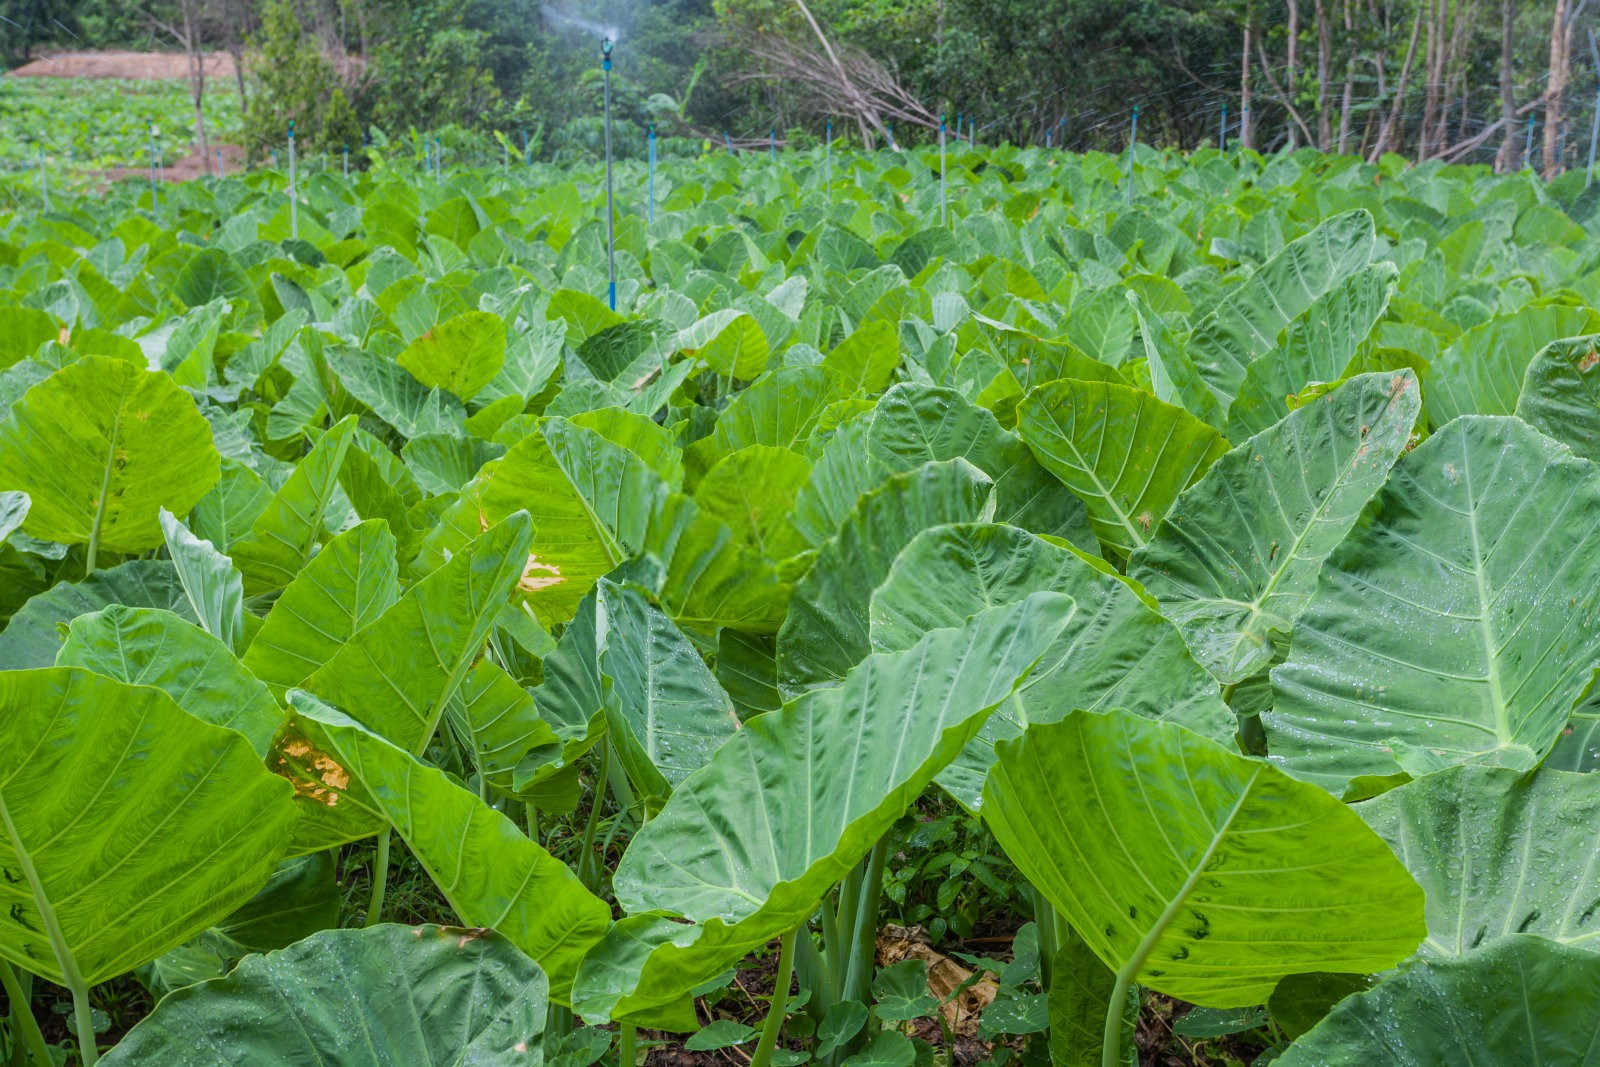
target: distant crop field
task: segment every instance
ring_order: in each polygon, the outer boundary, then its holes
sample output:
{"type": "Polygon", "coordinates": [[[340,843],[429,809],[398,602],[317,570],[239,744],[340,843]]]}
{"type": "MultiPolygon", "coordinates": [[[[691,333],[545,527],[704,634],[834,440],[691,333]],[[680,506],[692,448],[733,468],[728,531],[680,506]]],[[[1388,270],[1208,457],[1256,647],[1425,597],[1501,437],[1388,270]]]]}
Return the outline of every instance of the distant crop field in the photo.
{"type": "MultiPolygon", "coordinates": [[[[37,167],[41,154],[61,176],[148,166],[152,155],[150,124],[158,130],[154,150],[165,165],[171,165],[195,151],[194,110],[188,80],[157,78],[22,76],[16,71],[0,79],[0,167],[12,172],[37,167]]],[[[242,127],[239,98],[230,76],[211,83],[205,97],[205,113],[210,138],[214,144],[237,144],[242,127]]]]}

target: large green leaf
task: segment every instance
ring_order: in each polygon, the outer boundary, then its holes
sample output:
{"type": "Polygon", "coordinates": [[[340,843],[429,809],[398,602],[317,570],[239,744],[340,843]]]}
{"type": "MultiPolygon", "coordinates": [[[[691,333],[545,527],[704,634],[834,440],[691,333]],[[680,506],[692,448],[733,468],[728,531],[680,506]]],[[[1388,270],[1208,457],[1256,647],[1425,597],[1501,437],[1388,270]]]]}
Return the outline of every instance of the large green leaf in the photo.
{"type": "Polygon", "coordinates": [[[264,685],[250,674],[219,639],[169,611],[113,605],[93,614],[81,615],[74,619],[56,661],[59,666],[81,667],[133,685],[152,686],[167,692],[182,709],[201,720],[243,733],[257,753],[263,756],[284,715],[264,685]]]}
{"type": "Polygon", "coordinates": [[[766,368],[769,352],[768,340],[755,319],[745,312],[729,307],[712,312],[680,331],[673,343],[673,347],[705,361],[716,374],[747,380],[755,377],[766,368]]]}
{"type": "Polygon", "coordinates": [[[809,547],[792,526],[790,515],[796,494],[807,484],[812,466],[809,460],[789,449],[754,444],[725,455],[701,479],[694,494],[703,512],[723,523],[767,558],[784,559],[809,547]]]}
{"type": "Polygon", "coordinates": [[[116,604],[166,609],[190,621],[198,621],[174,567],[169,561],[133,560],[108,570],[98,571],[79,583],[62,582],[28,600],[0,635],[0,671],[52,666],[63,640],[62,633],[75,617],[116,604]]]}
{"type": "Polygon", "coordinates": [[[822,547],[808,571],[795,588],[788,615],[778,635],[779,684],[791,695],[813,685],[841,678],[871,650],[868,626],[868,609],[872,590],[884,579],[899,552],[923,529],[954,522],[985,521],[993,515],[992,481],[977,468],[960,458],[931,463],[892,477],[860,499],[835,536],[822,547]]]}
{"type": "Polygon", "coordinates": [[[529,839],[507,817],[430,766],[300,689],[289,694],[293,715],[274,744],[275,766],[293,782],[300,807],[355,809],[355,818],[393,826],[466,925],[495,929],[540,964],[550,978],[552,997],[565,1003],[580,959],[610,925],[609,906],[586,890],[571,870],[529,839]]]}
{"type": "Polygon", "coordinates": [[[462,684],[448,712],[452,723],[468,743],[478,772],[495,789],[507,795],[527,800],[527,787],[544,768],[561,769],[562,739],[542,715],[532,696],[503,669],[485,657],[474,666],[462,684]]]}
{"type": "Polygon", "coordinates": [[[175,516],[163,509],[160,514],[160,521],[168,553],[195,616],[206,631],[216,637],[230,650],[238,650],[243,634],[243,580],[229,558],[218,551],[211,542],[197,537],[175,516]]]}
{"type": "Polygon", "coordinates": [[[1290,1067],[1366,1067],[1379,1063],[1396,1067],[1435,1067],[1442,1064],[1593,1064],[1600,1061],[1600,1017],[1592,1008],[1600,999],[1600,956],[1529,935],[1516,935],[1460,959],[1419,959],[1371,990],[1343,999],[1322,1022],[1298,1039],[1275,1063],[1290,1067]]]}
{"type": "Polygon", "coordinates": [[[557,678],[547,665],[545,685],[539,690],[542,712],[575,726],[588,723],[597,713],[605,712],[615,750],[630,778],[645,794],[663,798],[688,775],[709,761],[713,752],[740,728],[732,702],[687,637],[636,589],[603,579],[578,611],[591,615],[582,626],[568,627],[583,635],[579,642],[562,641],[563,673],[557,678]]]}
{"type": "Polygon", "coordinates": [[[101,549],[124,553],[139,552],[161,544],[160,509],[186,515],[218,480],[221,462],[208,425],[191,400],[165,373],[151,373],[120,359],[88,356],[67,365],[28,391],[0,424],[0,488],[28,492],[32,503],[22,527],[31,536],[66,543],[97,541],[101,549]]]}
{"type": "Polygon", "coordinates": [[[1400,460],[1374,504],[1374,511],[1327,560],[1315,591],[1295,627],[1288,660],[1273,670],[1274,707],[1264,718],[1274,761],[1291,773],[1340,793],[1358,776],[1419,775],[1462,761],[1530,768],[1552,747],[1589,682],[1600,646],[1594,601],[1600,596],[1600,470],[1514,418],[1470,416],[1456,420],[1400,460]]]}
{"type": "Polygon", "coordinates": [[[26,493],[18,491],[0,492],[0,545],[3,545],[8,536],[21,526],[31,506],[31,500],[26,493]]]}
{"type": "Polygon", "coordinates": [[[791,587],[781,580],[773,564],[740,542],[728,527],[700,510],[692,497],[673,492],[658,499],[651,513],[638,564],[627,577],[648,587],[679,626],[699,639],[714,641],[716,632],[725,626],[757,634],[774,634],[786,617],[791,587]]]}
{"type": "Polygon", "coordinates": [[[546,626],[566,622],[597,579],[642,548],[654,505],[668,490],[660,474],[645,460],[598,433],[563,419],[550,419],[497,460],[488,463],[461,493],[461,500],[448,517],[451,526],[438,544],[453,551],[487,525],[524,509],[532,518],[533,541],[520,591],[546,626]]]}
{"type": "Polygon", "coordinates": [[[612,880],[619,903],[632,915],[613,928],[584,964],[574,993],[575,1005],[589,1018],[621,1017],[664,1008],[772,938],[807,921],[825,891],[842,878],[976,732],[987,712],[1007,697],[1057,638],[1072,608],[1069,598],[1043,593],[980,615],[964,628],[933,631],[907,652],[869,656],[836,688],[810,691],[780,710],[753,718],[700,769],[679,785],[661,812],[635,835],[612,880]],[[695,921],[686,926],[658,916],[658,908],[695,921]]]}
{"type": "Polygon", "coordinates": [[[1193,1003],[1226,1008],[1262,1003],[1282,977],[1309,970],[1365,972],[1386,969],[1411,954],[1424,933],[1422,892],[1379,837],[1349,808],[1314,786],[1296,781],[1262,761],[1240,756],[1176,726],[1121,713],[1076,712],[1058,724],[1034,727],[1016,740],[1001,742],[985,788],[984,819],[1023,874],[1119,976],[1193,1003]]]}
{"type": "Polygon", "coordinates": [[[1288,398],[1318,382],[1339,381],[1361,345],[1387,310],[1397,272],[1392,263],[1370,264],[1317,299],[1286,331],[1282,343],[1249,364],[1228,413],[1229,438],[1239,443],[1264,430],[1289,413],[1288,398]]]}
{"type": "Polygon", "coordinates": [[[1180,495],[1154,538],[1129,559],[1129,573],[1160,601],[1164,614],[1179,627],[1197,658],[1224,684],[1237,684],[1267,667],[1277,646],[1286,645],[1291,627],[1310,596],[1325,557],[1344,539],[1408,442],[1421,408],[1420,389],[1410,371],[1363,375],[1312,402],[1222,457],[1200,480],[1180,495]]]}
{"type": "Polygon", "coordinates": [[[1420,951],[1429,956],[1459,956],[1501,937],[1527,932],[1595,952],[1600,951],[1600,890],[1594,880],[1600,847],[1590,830],[1600,818],[1600,777],[1543,769],[1530,777],[1508,769],[1466,766],[1431,774],[1360,805],[1356,810],[1387,842],[1427,892],[1428,935],[1420,951]]]}
{"type": "Polygon", "coordinates": [[[1550,343],[1540,350],[1528,366],[1514,413],[1549,436],[1571,447],[1575,453],[1592,461],[1600,459],[1600,359],[1600,333],[1550,343]]]}
{"type": "Polygon", "coordinates": [[[1069,625],[1019,691],[996,710],[957,759],[936,778],[939,784],[969,809],[977,810],[996,741],[1018,735],[1030,725],[1058,721],[1077,708],[1100,711],[1117,708],[1180,724],[1228,745],[1237,730],[1236,718],[1220,700],[1213,679],[1192,659],[1178,632],[1127,583],[1073,552],[1013,526],[993,524],[963,524],[934,527],[921,533],[897,557],[887,577],[872,595],[870,614],[872,648],[877,652],[911,648],[928,630],[961,625],[980,612],[1045,590],[1069,595],[1076,603],[1069,625]]]}
{"type": "Polygon", "coordinates": [[[247,594],[254,595],[281,589],[289,584],[313,556],[324,535],[327,517],[339,486],[339,474],[356,428],[357,418],[351,415],[324,433],[254,521],[247,533],[229,547],[232,556],[245,578],[247,594]]]}
{"type": "Polygon", "coordinates": [[[994,480],[995,519],[1043,534],[1065,538],[1092,552],[1097,546],[1082,500],[1061,490],[1055,478],[1039,464],[1022,440],[1002,427],[992,413],[969,402],[955,390],[901,384],[884,393],[873,410],[867,433],[867,459],[889,471],[907,470],[927,462],[964,458],[994,480]]]}
{"type": "Polygon", "coordinates": [[[1309,233],[1291,243],[1223,297],[1214,310],[1197,324],[1187,344],[1187,354],[1226,411],[1251,363],[1274,347],[1283,330],[1321,298],[1369,263],[1377,245],[1373,219],[1364,209],[1330,217],[1309,233]]]}
{"type": "Polygon", "coordinates": [[[1203,474],[1229,447],[1222,435],[1182,409],[1163,402],[1140,390],[1104,382],[1064,380],[1043,385],[1029,393],[1018,407],[1018,432],[1042,465],[1082,498],[1088,509],[1090,525],[1104,546],[1119,560],[1148,542],[1178,494],[1203,474]]]}
{"type": "Polygon", "coordinates": [[[532,1062],[541,1041],[547,1007],[548,984],[542,971],[510,942],[489,932],[432,926],[412,927],[387,924],[364,929],[323,931],[282,950],[248,958],[229,975],[170,994],[101,1061],[109,1067],[158,1063],[181,1067],[227,1067],[251,1063],[333,1063],[356,1066],[532,1062]]]}
{"type": "Polygon", "coordinates": [[[487,636],[525,569],[532,534],[528,517],[519,512],[484,533],[450,561],[413,586],[387,611],[346,642],[304,684],[305,689],[356,717],[363,725],[406,751],[420,753],[432,737],[446,706],[483,650],[487,636]]]}
{"type": "Polygon", "coordinates": [[[470,399],[498,374],[506,358],[506,324],[497,315],[482,311],[469,311],[437,324],[412,341],[397,357],[398,364],[426,387],[443,389],[464,400],[470,399]]]}
{"type": "Polygon", "coordinates": [[[280,698],[287,689],[299,686],[359,632],[387,612],[400,596],[394,537],[383,520],[369,520],[332,538],[280,594],[243,656],[244,664],[280,698]]]}
{"type": "Polygon", "coordinates": [[[1526,307],[1510,315],[1499,317],[1466,332],[1434,361],[1425,380],[1429,418],[1436,427],[1464,414],[1506,415],[1515,412],[1527,369],[1539,351],[1555,340],[1600,332],[1600,315],[1586,308],[1552,305],[1526,307]]]}
{"type": "Polygon", "coordinates": [[[408,439],[428,434],[458,432],[466,417],[465,410],[456,399],[438,389],[428,389],[393,361],[381,355],[356,349],[334,348],[327,354],[328,363],[345,389],[408,439]]]}
{"type": "Polygon", "coordinates": [[[7,876],[0,886],[0,902],[13,919],[0,932],[0,953],[16,965],[60,984],[95,983],[119,975],[186,941],[244,903],[265,883],[280,859],[293,813],[288,787],[268,773],[244,736],[190,717],[166,693],[72,667],[0,672],[0,867],[7,876]]]}

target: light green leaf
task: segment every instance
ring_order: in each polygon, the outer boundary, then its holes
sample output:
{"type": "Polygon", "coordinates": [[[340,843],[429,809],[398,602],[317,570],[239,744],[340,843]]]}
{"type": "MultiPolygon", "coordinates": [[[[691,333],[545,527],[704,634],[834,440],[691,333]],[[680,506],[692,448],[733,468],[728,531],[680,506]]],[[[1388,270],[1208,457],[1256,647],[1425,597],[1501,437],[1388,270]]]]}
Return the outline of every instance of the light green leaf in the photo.
{"type": "Polygon", "coordinates": [[[1551,342],[1538,352],[1529,365],[1516,403],[1515,414],[1545,434],[1569,446],[1576,454],[1592,461],[1600,460],[1600,360],[1600,333],[1551,342]]]}
{"type": "Polygon", "coordinates": [[[325,432],[252,524],[250,530],[230,547],[232,557],[244,576],[249,596],[285,588],[311,559],[324,535],[327,517],[339,485],[339,474],[358,420],[352,415],[325,432]]]}
{"type": "Polygon", "coordinates": [[[1387,310],[1397,271],[1390,262],[1370,264],[1321,296],[1286,331],[1282,343],[1249,364],[1228,414],[1228,437],[1238,443],[1264,430],[1289,413],[1286,399],[1316,382],[1333,382],[1343,377],[1357,350],[1387,310]]]}
{"type": "Polygon", "coordinates": [[[1312,402],[1222,457],[1201,479],[1180,495],[1153,539],[1129,558],[1129,574],[1161,602],[1163,613],[1179,627],[1196,657],[1224,684],[1236,684],[1266,668],[1277,646],[1286,645],[1292,625],[1314,589],[1323,561],[1342,541],[1407,444],[1421,409],[1420,389],[1410,371],[1363,375],[1312,402]]]}
{"type": "Polygon", "coordinates": [[[1441,1064],[1593,1064],[1600,1037],[1600,1021],[1588,1007],[1600,1000],[1600,956],[1529,935],[1517,935],[1459,959],[1420,959],[1368,991],[1343,999],[1322,1022],[1298,1039],[1275,1063],[1288,1067],[1364,1067],[1380,1063],[1394,1067],[1436,1067],[1441,1064]]]}
{"type": "Polygon", "coordinates": [[[811,461],[788,449],[764,445],[751,445],[723,456],[701,479],[694,495],[704,513],[728,526],[741,540],[769,559],[785,559],[808,547],[788,519],[797,493],[809,481],[811,461]]]}
{"type": "Polygon", "coordinates": [[[713,1051],[745,1044],[757,1036],[758,1030],[732,1019],[720,1019],[712,1022],[689,1037],[684,1044],[684,1048],[689,1051],[713,1051]]]}
{"type": "Polygon", "coordinates": [[[394,605],[336,650],[326,663],[307,679],[304,688],[356,717],[364,726],[406,751],[420,753],[431,739],[446,706],[481,653],[495,621],[523,573],[532,534],[526,514],[519,513],[487,531],[453,559],[411,587],[394,605]]]}
{"type": "Polygon", "coordinates": [[[359,632],[384,614],[400,597],[394,538],[383,520],[368,520],[336,536],[322,548],[279,596],[242,658],[245,666],[269,686],[280,700],[287,690],[301,685],[359,632]]]}
{"type": "Polygon", "coordinates": [[[470,311],[440,322],[412,341],[397,357],[398,364],[426,387],[443,389],[463,400],[469,400],[499,373],[505,361],[506,347],[506,324],[499,316],[483,311],[470,311]]]}
{"type": "Polygon", "coordinates": [[[868,656],[838,687],[811,691],[776,712],[755,717],[714,755],[710,763],[680,784],[660,813],[635,835],[612,880],[618,901],[631,916],[615,926],[585,961],[573,996],[586,1018],[622,1018],[663,1009],[774,936],[806,922],[826,890],[843,877],[976,731],[988,712],[1009,695],[1058,636],[1070,610],[1070,600],[1053,594],[1037,594],[1024,602],[982,614],[964,628],[933,631],[909,652],[868,656]],[[687,926],[661,917],[658,908],[695,921],[687,926]],[[722,813],[715,824],[705,822],[707,810],[722,813]]]}
{"type": "Polygon", "coordinates": [[[455,551],[487,524],[497,522],[518,511],[527,510],[532,518],[533,541],[520,591],[546,627],[566,622],[598,579],[643,547],[653,507],[668,490],[660,475],[644,460],[594,431],[582,428],[564,419],[550,419],[497,460],[488,463],[462,493],[437,544],[455,551]]]}
{"type": "Polygon", "coordinates": [[[716,374],[744,380],[753,379],[766,368],[769,355],[768,340],[755,319],[745,312],[730,307],[713,312],[680,331],[673,343],[674,348],[705,361],[716,374]]]}
{"type": "Polygon", "coordinates": [[[873,1011],[881,1019],[891,1022],[907,1021],[927,1014],[936,1007],[938,1002],[929,992],[927,962],[921,959],[911,958],[878,970],[872,981],[873,1011]]]}
{"type": "MultiPolygon", "coordinates": [[[[995,518],[1035,532],[1064,538],[1091,552],[1098,547],[1082,501],[1061,489],[1055,478],[1040,465],[1020,438],[1002,427],[992,413],[967,401],[955,390],[900,384],[883,395],[873,410],[867,433],[868,460],[887,472],[908,470],[927,462],[964,458],[994,480],[995,518]]],[[[858,453],[855,462],[868,466],[858,453]]]]}
{"type": "Polygon", "coordinates": [[[115,605],[74,619],[56,662],[59,666],[82,667],[129,684],[151,686],[167,692],[182,709],[198,719],[242,733],[256,752],[263,756],[284,715],[266,687],[245,669],[226,646],[207,632],[168,611],[115,605]]]}
{"type": "Polygon", "coordinates": [[[470,670],[447,714],[469,744],[476,769],[496,791],[521,799],[529,799],[525,789],[529,778],[546,766],[554,763],[559,770],[562,740],[542,716],[531,695],[504,670],[485,657],[470,670]]]}
{"type": "Polygon", "coordinates": [[[1223,297],[1214,310],[1196,325],[1186,351],[1226,412],[1250,364],[1273,347],[1286,327],[1315,304],[1318,299],[1368,264],[1377,246],[1373,218],[1363,209],[1327,218],[1316,229],[1289,244],[1223,297]]]}
{"type": "Polygon", "coordinates": [[[209,426],[189,397],[165,373],[151,373],[119,359],[88,355],[68,365],[29,390],[0,424],[0,486],[29,493],[31,506],[21,528],[33,537],[72,544],[95,541],[101,549],[122,553],[139,552],[161,544],[160,508],[186,515],[218,480],[220,461],[209,426]]]}
{"type": "Polygon", "coordinates": [[[359,930],[328,930],[276,952],[249,957],[228,976],[183,989],[163,999],[101,1062],[110,1067],[155,1063],[215,1067],[252,1063],[316,1062],[349,1065],[508,1063],[530,1061],[542,1040],[549,985],[540,969],[508,941],[492,933],[441,927],[386,924],[359,930]]]}
{"type": "Polygon", "coordinates": [[[1065,380],[1043,385],[1028,394],[1018,408],[1018,432],[1042,465],[1084,500],[1092,529],[1112,555],[1120,559],[1149,541],[1178,494],[1200,477],[1229,447],[1219,432],[1180,409],[1137,389],[1103,382],[1065,380]]]}
{"type": "Polygon", "coordinates": [[[636,589],[601,580],[595,591],[596,634],[595,663],[607,697],[606,708],[616,754],[639,790],[663,796],[711,759],[713,752],[738,731],[740,724],[730,699],[692,644],[664,613],[649,603],[636,589]]]}
{"type": "Polygon", "coordinates": [[[1056,722],[1077,708],[1099,711],[1117,708],[1176,723],[1228,745],[1238,729],[1234,715],[1220,700],[1214,682],[1191,657],[1178,632],[1127,583],[1068,549],[1008,525],[957,524],[934,527],[920,533],[898,557],[872,597],[869,615],[873,651],[896,651],[913,646],[928,630],[961,625],[980,612],[1045,590],[1070,596],[1076,604],[1069,625],[1019,691],[986,720],[978,735],[937,778],[939,785],[970,810],[977,810],[996,741],[1020,735],[1030,724],[1056,722]]]}
{"type": "Polygon", "coordinates": [[[168,561],[133,560],[111,569],[99,571],[78,583],[62,582],[28,600],[0,634],[0,671],[52,666],[63,640],[62,633],[74,618],[116,604],[169,610],[191,622],[195,621],[190,603],[172,564],[168,561]]]}
{"type": "Polygon", "coordinates": [[[1375,971],[1409,956],[1423,935],[1423,894],[1382,841],[1346,806],[1315,787],[1296,781],[1260,760],[1241,757],[1182,728],[1121,713],[1076,712],[1058,724],[1034,727],[1018,739],[1001,743],[985,789],[984,817],[1012,861],[1118,977],[1200,1005],[1231,1007],[1262,1003],[1283,976],[1312,970],[1375,971]]]}
{"type": "Polygon", "coordinates": [[[609,907],[585,889],[571,870],[522,834],[508,818],[453,782],[441,771],[422,762],[304,691],[290,692],[292,718],[274,743],[275,766],[294,783],[299,806],[354,809],[350,819],[391,824],[466,925],[494,929],[538,962],[550,977],[552,998],[565,1004],[579,960],[610,925],[609,907]]]}
{"type": "Polygon", "coordinates": [[[1586,308],[1553,305],[1531,306],[1474,327],[1461,336],[1434,360],[1424,381],[1428,415],[1433,424],[1440,427],[1463,414],[1507,415],[1516,410],[1526,371],[1537,354],[1554,340],[1600,332],[1600,314],[1586,308]]]}
{"type": "Polygon", "coordinates": [[[1427,956],[1458,956],[1511,934],[1533,934],[1600,953],[1600,891],[1592,874],[1600,858],[1600,846],[1586,829],[1600,819],[1600,777],[1544,769],[1530,777],[1508,769],[1466,766],[1431,774],[1358,806],[1356,810],[1384,839],[1427,892],[1429,933],[1420,951],[1427,956]]]}
{"type": "MultiPolygon", "coordinates": [[[[1115,974],[1100,960],[1082,937],[1064,924],[1057,924],[1062,943],[1052,959],[1050,984],[1047,990],[1050,1059],[1053,1067],[1100,1067],[1103,1058],[1106,1014],[1115,989],[1115,974]]],[[[1139,1015],[1140,1005],[1137,989],[1129,989],[1123,1023],[1121,1067],[1138,1067],[1138,1047],[1132,1039],[1139,1015]]]]}
{"type": "Polygon", "coordinates": [[[4,544],[7,538],[22,525],[30,508],[31,500],[27,493],[18,491],[0,492],[0,545],[4,544]]]}
{"type": "Polygon", "coordinates": [[[992,481],[977,468],[960,458],[926,465],[894,476],[860,499],[835,536],[823,546],[809,570],[797,584],[778,641],[779,685],[791,696],[811,686],[839,679],[872,650],[868,630],[868,608],[872,590],[884,579],[900,550],[925,528],[953,522],[986,521],[993,515],[992,481]]]}
{"type": "Polygon", "coordinates": [[[197,537],[173,514],[162,508],[159,517],[168,552],[194,614],[204,629],[230,650],[237,650],[243,636],[243,580],[229,558],[218,551],[211,542],[197,537]]]}
{"type": "Polygon", "coordinates": [[[1375,510],[1330,557],[1295,629],[1287,661],[1273,670],[1274,707],[1264,717],[1273,761],[1290,773],[1341,794],[1355,777],[1426,773],[1466,761],[1530,769],[1550,749],[1589,684],[1600,640],[1594,602],[1600,593],[1600,471],[1515,418],[1471,416],[1456,420],[1401,459],[1373,505],[1375,510]]]}
{"type": "Polygon", "coordinates": [[[0,932],[0,953],[14,964],[58,984],[103,982],[180,945],[247,901],[266,881],[278,863],[293,815],[289,789],[266,770],[243,736],[189,716],[166,693],[71,667],[0,672],[0,867],[9,875],[0,886],[0,903],[13,919],[0,932]]]}

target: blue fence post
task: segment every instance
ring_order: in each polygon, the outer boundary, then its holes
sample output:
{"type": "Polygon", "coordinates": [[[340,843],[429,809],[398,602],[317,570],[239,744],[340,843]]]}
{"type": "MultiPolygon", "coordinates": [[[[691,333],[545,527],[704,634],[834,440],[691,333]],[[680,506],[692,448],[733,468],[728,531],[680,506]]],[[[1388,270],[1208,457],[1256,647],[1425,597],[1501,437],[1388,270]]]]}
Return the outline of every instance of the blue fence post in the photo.
{"type": "Polygon", "coordinates": [[[775,127],[769,129],[769,162],[775,162],[775,127]]]}
{"type": "Polygon", "coordinates": [[[298,239],[298,219],[297,212],[295,119],[290,119],[288,129],[289,178],[288,186],[291,211],[291,238],[298,239]]]}
{"type": "Polygon", "coordinates": [[[734,149],[731,140],[731,134],[726,129],[724,134],[725,142],[725,146],[727,151],[730,155],[734,155],[734,149]]]}
{"type": "Polygon", "coordinates": [[[940,218],[941,226],[947,225],[947,185],[946,162],[946,121],[941,115],[939,131],[940,171],[940,218]]]}
{"type": "Polygon", "coordinates": [[[826,123],[825,148],[825,175],[824,182],[825,188],[831,188],[831,147],[833,124],[829,118],[826,123]]]}
{"type": "Polygon", "coordinates": [[[657,153],[656,132],[654,124],[650,123],[648,127],[648,222],[653,225],[655,212],[654,184],[657,160],[657,153]]]}
{"type": "Polygon", "coordinates": [[[606,204],[607,210],[608,302],[611,311],[616,311],[616,299],[615,236],[614,231],[615,215],[613,203],[611,103],[611,80],[613,41],[606,37],[602,42],[602,66],[604,73],[605,139],[606,204]]]}
{"type": "Polygon", "coordinates": [[[1133,194],[1135,151],[1137,143],[1137,132],[1139,112],[1138,104],[1133,106],[1129,148],[1126,192],[1127,202],[1131,205],[1133,194]]]}
{"type": "Polygon", "coordinates": [[[1226,153],[1227,123],[1227,116],[1228,108],[1225,100],[1221,106],[1221,115],[1219,125],[1219,138],[1218,140],[1219,152],[1226,153]]]}

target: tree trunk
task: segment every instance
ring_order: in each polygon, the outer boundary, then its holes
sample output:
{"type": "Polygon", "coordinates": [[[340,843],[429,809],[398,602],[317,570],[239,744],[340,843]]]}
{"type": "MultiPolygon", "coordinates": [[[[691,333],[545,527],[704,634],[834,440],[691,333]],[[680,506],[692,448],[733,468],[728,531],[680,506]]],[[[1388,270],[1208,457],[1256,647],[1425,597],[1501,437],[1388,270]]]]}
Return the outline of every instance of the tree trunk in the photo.
{"type": "Polygon", "coordinates": [[[194,8],[197,0],[183,0],[181,12],[184,44],[190,72],[196,131],[203,166],[209,171],[211,167],[209,145],[203,109],[205,86],[205,57],[199,37],[194,8]]]}
{"type": "Polygon", "coordinates": [[[1254,147],[1251,119],[1251,57],[1253,22],[1253,5],[1246,9],[1243,31],[1243,39],[1241,69],[1241,110],[1239,140],[1241,147],[1248,149],[1254,147]]]}
{"type": "Polygon", "coordinates": [[[1369,162],[1375,163],[1388,148],[1399,120],[1407,86],[1416,53],[1424,11],[1419,10],[1414,20],[1406,55],[1397,84],[1393,103],[1388,117],[1381,128],[1374,146],[1369,157],[1369,162]]]}
{"type": "MultiPolygon", "coordinates": [[[[1299,9],[1298,0],[1287,0],[1286,82],[1287,86],[1285,94],[1291,105],[1296,95],[1298,73],[1297,52],[1299,28],[1299,9]]],[[[1294,127],[1290,125],[1287,132],[1288,148],[1292,151],[1296,146],[1296,136],[1294,127]]]]}
{"type": "MultiPolygon", "coordinates": [[[[1350,132],[1355,62],[1355,56],[1347,56],[1341,103],[1337,150],[1340,155],[1347,153],[1350,132]]],[[[1350,4],[1350,0],[1343,0],[1343,25],[1345,41],[1349,43],[1353,28],[1350,4]]]]}
{"type": "Polygon", "coordinates": [[[1544,177],[1549,180],[1557,176],[1563,167],[1560,155],[1562,126],[1564,118],[1564,97],[1570,78],[1570,49],[1571,39],[1570,0],[1555,0],[1555,9],[1552,20],[1549,67],[1546,97],[1544,133],[1544,177]]]}
{"type": "Polygon", "coordinates": [[[1321,151],[1328,152],[1332,145],[1332,117],[1328,107],[1330,91],[1331,73],[1332,28],[1326,7],[1326,0],[1316,0],[1315,7],[1318,41],[1317,72],[1317,94],[1316,98],[1318,147],[1321,151]]]}
{"type": "Polygon", "coordinates": [[[1496,156],[1495,169],[1498,173],[1508,173],[1515,169],[1516,141],[1514,69],[1514,32],[1516,0],[1502,0],[1502,26],[1499,83],[1501,107],[1501,118],[1504,124],[1502,143],[1496,156]]]}

